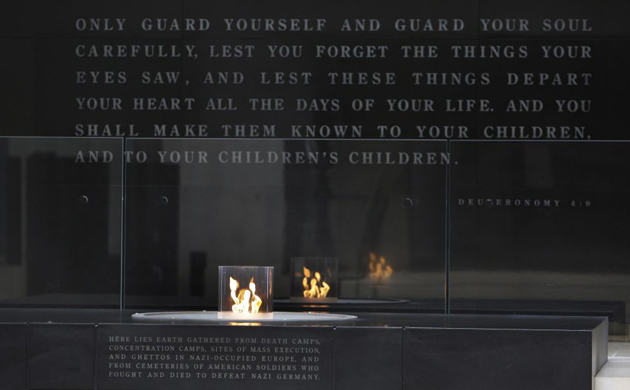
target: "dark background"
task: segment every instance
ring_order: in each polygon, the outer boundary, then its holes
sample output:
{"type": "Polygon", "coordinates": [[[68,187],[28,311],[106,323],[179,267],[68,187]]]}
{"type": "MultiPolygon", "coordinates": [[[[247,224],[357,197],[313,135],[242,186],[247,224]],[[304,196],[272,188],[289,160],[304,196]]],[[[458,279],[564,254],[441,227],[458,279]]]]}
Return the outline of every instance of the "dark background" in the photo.
{"type": "Polygon", "coordinates": [[[122,291],[130,305],[215,305],[216,266],[226,264],[275,265],[278,296],[289,295],[288,258],[298,256],[330,256],[340,258],[340,297],[412,299],[442,304],[450,298],[451,310],[478,310],[488,301],[501,301],[517,310],[524,301],[570,302],[611,302],[625,307],[630,300],[628,229],[628,143],[627,104],[630,26],[625,22],[630,9],[628,1],[364,1],[275,2],[139,1],[31,1],[4,3],[0,23],[0,147],[0,263],[4,303],[23,305],[117,305],[122,291]],[[391,113],[379,108],[369,113],[341,112],[211,112],[198,109],[184,112],[78,111],[74,99],[81,96],[102,97],[232,97],[241,108],[248,97],[321,98],[354,98],[491,99],[496,110],[490,113],[391,113]],[[386,59],[313,59],[310,54],[298,59],[132,59],[79,59],[73,55],[76,44],[183,44],[241,44],[302,44],[308,53],[314,44],[380,44],[396,48],[403,44],[439,46],[440,59],[403,59],[394,54],[386,59]],[[124,163],[122,151],[219,151],[245,147],[251,150],[304,151],[451,151],[451,166],[290,165],[234,166],[199,164],[124,163]],[[308,86],[261,86],[250,79],[242,86],[202,85],[205,71],[311,71],[318,76],[329,71],[436,72],[491,73],[491,86],[413,86],[401,75],[396,86],[332,86],[320,81],[308,86]],[[375,124],[403,126],[401,140],[225,140],[220,124],[277,124],[277,138],[291,137],[288,124],[341,124],[365,126],[363,138],[378,138],[375,124]],[[142,137],[153,137],[151,124],[208,124],[210,140],[140,138],[88,140],[72,136],[77,123],[134,124],[142,137]],[[486,125],[586,126],[589,139],[488,142],[481,131],[486,125]],[[327,18],[325,32],[259,32],[227,33],[222,30],[221,18],[327,18]],[[500,76],[505,72],[593,73],[591,87],[506,86],[500,76]],[[541,99],[548,105],[556,99],[592,100],[589,113],[507,113],[502,109],[509,99],[541,99]],[[527,45],[531,55],[528,59],[454,59],[447,55],[450,45],[527,45]],[[211,31],[148,33],[138,29],[142,18],[190,18],[210,18],[211,31]],[[467,28],[459,32],[396,32],[391,27],[397,18],[463,19],[467,28]],[[560,208],[460,207],[459,198],[560,199],[560,208]],[[468,126],[471,139],[424,142],[417,139],[416,124],[468,126]],[[543,44],[591,46],[593,59],[544,60],[535,54],[543,44]],[[129,81],[124,85],[76,85],[76,70],[126,70],[129,81]],[[128,18],[125,32],[77,32],[73,26],[77,18],[128,18]],[[531,32],[482,32],[479,20],[483,18],[528,18],[531,32]],[[372,250],[387,257],[396,271],[390,281],[374,282],[367,277],[367,256],[372,250]],[[139,84],[141,71],[180,71],[190,85],[148,86],[139,84]],[[543,19],[588,19],[592,32],[543,32],[538,27],[543,19]],[[378,32],[335,32],[343,18],[378,18],[383,28],[378,32]],[[113,163],[75,164],[74,157],[79,150],[114,150],[113,163]]]}

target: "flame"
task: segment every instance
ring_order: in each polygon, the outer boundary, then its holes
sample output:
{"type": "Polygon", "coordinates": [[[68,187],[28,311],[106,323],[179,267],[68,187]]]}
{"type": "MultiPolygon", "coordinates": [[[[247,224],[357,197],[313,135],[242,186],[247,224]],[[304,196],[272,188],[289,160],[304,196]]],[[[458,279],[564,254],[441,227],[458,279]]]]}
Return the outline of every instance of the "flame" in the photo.
{"type": "Polygon", "coordinates": [[[239,290],[239,282],[230,276],[230,296],[233,302],[232,309],[232,313],[251,314],[258,313],[259,309],[262,304],[262,300],[256,293],[256,285],[254,282],[254,278],[252,277],[249,283],[249,288],[243,288],[239,290]]]}
{"type": "Polygon", "coordinates": [[[321,274],[319,272],[315,272],[314,276],[315,277],[311,278],[311,272],[307,267],[303,267],[304,278],[302,283],[304,288],[303,294],[305,298],[325,298],[330,290],[330,286],[326,282],[322,280],[321,274]],[[321,282],[321,288],[319,285],[321,282]]]}
{"type": "Polygon", "coordinates": [[[229,322],[228,325],[235,326],[260,326],[263,324],[259,322],[229,322]]]}
{"type": "Polygon", "coordinates": [[[374,253],[369,253],[369,269],[370,273],[369,275],[370,279],[378,281],[385,280],[389,279],[393,274],[393,270],[391,266],[386,261],[385,257],[381,256],[377,259],[377,255],[374,253]]]}

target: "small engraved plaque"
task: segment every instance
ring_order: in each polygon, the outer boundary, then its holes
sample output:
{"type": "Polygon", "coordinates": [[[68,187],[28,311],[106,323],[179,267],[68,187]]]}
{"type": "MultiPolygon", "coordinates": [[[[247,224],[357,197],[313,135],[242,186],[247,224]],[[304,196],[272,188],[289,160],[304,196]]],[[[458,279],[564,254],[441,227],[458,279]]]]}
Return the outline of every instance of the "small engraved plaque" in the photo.
{"type": "Polygon", "coordinates": [[[162,326],[140,325],[107,325],[99,327],[97,338],[97,381],[99,389],[124,389],[153,390],[181,388],[192,389],[293,389],[297,387],[304,389],[333,388],[333,327],[266,327],[249,322],[248,326],[162,326]]]}

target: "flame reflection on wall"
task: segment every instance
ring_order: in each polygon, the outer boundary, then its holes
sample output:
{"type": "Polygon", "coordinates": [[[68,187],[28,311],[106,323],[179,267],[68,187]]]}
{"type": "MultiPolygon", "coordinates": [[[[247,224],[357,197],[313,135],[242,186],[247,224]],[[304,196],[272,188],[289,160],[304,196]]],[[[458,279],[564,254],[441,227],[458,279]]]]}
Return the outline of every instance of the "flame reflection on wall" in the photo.
{"type": "Polygon", "coordinates": [[[251,314],[258,313],[259,309],[262,304],[262,300],[256,293],[256,285],[254,282],[254,278],[252,277],[249,283],[249,288],[243,288],[239,290],[239,282],[230,276],[230,297],[234,303],[232,306],[232,312],[242,314],[251,314]]]}
{"type": "Polygon", "coordinates": [[[378,257],[375,253],[369,253],[369,276],[371,280],[377,281],[381,281],[389,279],[392,275],[393,271],[392,267],[388,264],[387,260],[382,256],[378,257]]]}
{"type": "Polygon", "coordinates": [[[330,286],[326,282],[321,280],[321,275],[319,272],[315,272],[313,277],[311,279],[311,272],[307,267],[303,267],[304,276],[303,281],[303,285],[304,289],[303,294],[305,298],[325,298],[330,290],[330,286]]]}

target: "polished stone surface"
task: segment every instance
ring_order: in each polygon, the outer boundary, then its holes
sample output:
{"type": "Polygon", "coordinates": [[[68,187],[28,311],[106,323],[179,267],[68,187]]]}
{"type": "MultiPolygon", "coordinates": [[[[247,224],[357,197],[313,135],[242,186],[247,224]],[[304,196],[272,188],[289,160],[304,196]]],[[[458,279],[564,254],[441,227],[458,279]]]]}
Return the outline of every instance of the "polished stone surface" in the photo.
{"type": "Polygon", "coordinates": [[[4,390],[22,390],[26,388],[26,363],[27,359],[26,352],[27,327],[23,324],[18,324],[14,323],[8,324],[0,320],[0,387],[4,390]]]}
{"type": "Polygon", "coordinates": [[[251,324],[241,324],[233,326],[220,326],[128,324],[124,325],[102,325],[97,328],[97,388],[111,390],[170,390],[174,389],[203,390],[211,389],[224,390],[292,390],[296,388],[307,390],[328,389],[334,388],[334,327],[303,327],[296,326],[274,327],[270,326],[262,327],[251,324]]]}
{"type": "MultiPolygon", "coordinates": [[[[244,371],[248,379],[225,382],[220,378],[195,378],[202,368],[193,368],[194,360],[188,348],[204,347],[194,352],[199,355],[238,355],[238,346],[246,346],[241,354],[276,357],[288,355],[264,349],[247,350],[271,339],[308,340],[319,348],[315,354],[295,352],[291,365],[306,362],[317,375],[312,388],[333,387],[348,389],[493,388],[496,384],[503,386],[514,381],[540,389],[550,388],[572,390],[589,388],[595,374],[604,363],[607,355],[607,319],[600,317],[565,317],[355,313],[357,318],[341,323],[314,322],[302,324],[290,323],[261,323],[201,325],[139,324],[131,322],[134,311],[57,309],[0,309],[0,321],[9,324],[0,328],[0,332],[12,332],[1,342],[15,351],[15,358],[0,360],[0,368],[9,367],[15,381],[25,377],[26,341],[20,341],[19,332],[30,332],[28,351],[29,389],[77,389],[92,388],[94,375],[90,370],[96,365],[96,385],[98,389],[168,389],[185,386],[192,389],[204,389],[211,384],[217,389],[245,389],[256,383],[258,389],[292,388],[282,377],[269,377],[267,382],[248,376],[256,373],[279,373],[251,368],[244,371]],[[182,368],[159,367],[155,372],[137,365],[137,353],[159,356],[160,362],[190,364],[182,368]],[[189,337],[227,338],[220,344],[228,349],[212,349],[214,343],[190,341],[189,337]],[[152,346],[176,348],[151,353],[152,346]],[[135,378],[123,377],[135,370],[140,373],[135,378]],[[129,368],[117,369],[119,363],[130,363],[129,368]],[[241,345],[236,339],[255,338],[241,345]],[[164,378],[149,377],[149,371],[164,378]],[[550,375],[551,380],[541,381],[541,377],[550,375]]],[[[294,370],[309,374],[309,367],[294,370]]],[[[25,388],[17,382],[16,390],[25,388]]]]}
{"type": "Polygon", "coordinates": [[[229,323],[240,322],[257,322],[273,324],[284,323],[310,323],[312,324],[349,321],[357,319],[357,316],[339,314],[319,313],[301,313],[275,312],[269,316],[265,313],[260,316],[256,314],[243,316],[230,313],[229,317],[221,317],[218,312],[209,311],[211,312],[202,311],[200,312],[163,312],[137,313],[132,315],[132,321],[138,323],[203,324],[229,323]]]}
{"type": "MultiPolygon", "coordinates": [[[[347,326],[404,327],[474,328],[544,329],[594,330],[606,319],[599,317],[549,316],[497,315],[452,315],[408,313],[355,313],[357,318],[342,325],[347,326]]],[[[0,322],[15,323],[38,323],[47,322],[58,323],[123,324],[132,322],[132,315],[139,311],[133,310],[95,309],[37,309],[15,308],[0,308],[0,322]]],[[[273,324],[277,326],[282,324],[273,324]]]]}
{"type": "Polygon", "coordinates": [[[400,328],[391,328],[365,327],[357,328],[338,326],[335,331],[336,340],[335,361],[335,368],[337,389],[350,390],[379,390],[384,389],[399,390],[403,387],[401,371],[394,368],[402,366],[403,362],[402,350],[403,334],[400,328]]]}
{"type": "Polygon", "coordinates": [[[592,345],[592,336],[590,332],[570,332],[564,331],[528,332],[518,329],[421,329],[407,328],[405,332],[404,347],[404,381],[405,389],[421,389],[444,390],[460,389],[479,390],[485,389],[538,390],[568,389],[577,390],[591,390],[592,377],[592,357],[584,351],[590,350],[592,345]]]}
{"type": "Polygon", "coordinates": [[[94,384],[95,344],[95,326],[91,324],[31,324],[29,328],[28,369],[28,382],[30,388],[39,389],[64,389],[69,390],[91,388],[94,384]]]}
{"type": "MultiPolygon", "coordinates": [[[[493,299],[452,299],[451,304],[451,314],[512,315],[608,317],[611,322],[622,322],[626,319],[625,301],[584,301],[517,299],[519,300],[493,299]]],[[[336,304],[316,304],[294,303],[287,299],[274,299],[274,309],[281,311],[316,311],[360,313],[387,313],[444,314],[444,301],[437,299],[409,300],[397,299],[340,299],[336,304]]],[[[120,296],[115,294],[101,294],[88,296],[77,294],[44,294],[34,296],[4,300],[0,301],[2,308],[43,308],[47,307],[81,309],[116,309],[120,303],[120,296]]],[[[202,297],[138,296],[127,296],[127,308],[135,310],[153,310],[157,309],[173,311],[196,310],[216,310],[216,302],[212,303],[202,297]]]]}
{"type": "MultiPolygon", "coordinates": [[[[532,2],[491,0],[404,1],[352,0],[304,4],[281,0],[270,6],[255,1],[211,2],[202,0],[110,1],[65,0],[62,7],[46,1],[26,0],[7,5],[0,17],[1,50],[7,56],[0,69],[7,76],[2,91],[2,134],[13,136],[33,135],[74,136],[73,127],[80,123],[136,125],[143,136],[154,136],[152,124],[209,123],[213,140],[119,139],[129,151],[225,151],[244,145],[255,150],[342,152],[375,146],[382,151],[453,151],[452,168],[330,166],[238,167],[174,164],[126,164],[128,192],[115,194],[121,183],[115,171],[96,164],[67,164],[76,143],[102,150],[94,141],[65,139],[59,146],[60,156],[32,160],[25,171],[9,168],[9,174],[26,182],[0,187],[12,189],[0,200],[11,213],[3,230],[23,231],[12,222],[25,217],[24,255],[10,255],[10,263],[24,258],[21,268],[0,273],[10,284],[10,297],[73,292],[96,298],[95,293],[115,294],[123,283],[129,296],[153,296],[158,303],[165,296],[193,295],[213,299],[213,259],[271,261],[283,266],[286,282],[288,256],[321,253],[338,255],[354,296],[430,298],[425,310],[442,312],[448,297],[480,303],[466,306],[459,312],[490,313],[495,309],[480,300],[489,298],[575,300],[630,302],[626,211],[628,143],[598,141],[628,139],[627,90],[629,73],[627,1],[561,0],[532,2]],[[161,112],[96,111],[76,110],[76,96],[99,96],[102,86],[77,83],[75,70],[90,68],[124,70],[130,76],[125,85],[113,86],[110,92],[127,100],[144,91],[146,96],[199,97],[234,95],[238,99],[267,94],[292,100],[296,97],[383,98],[487,98],[496,103],[496,113],[444,112],[441,106],[436,113],[388,112],[384,103],[364,114],[346,110],[318,114],[293,110],[283,112],[211,112],[204,110],[161,112]],[[289,124],[363,124],[367,131],[357,140],[226,140],[218,125],[240,123],[277,123],[279,138],[291,136],[289,124]],[[327,85],[324,77],[309,86],[261,85],[255,76],[261,71],[300,69],[322,77],[326,71],[353,70],[398,73],[399,85],[327,85]],[[195,43],[202,54],[198,60],[159,59],[76,58],[76,45],[78,44],[195,43]],[[482,130],[486,125],[523,126],[585,125],[588,138],[575,142],[488,142],[482,130]],[[438,59],[405,59],[395,54],[386,59],[312,58],[313,44],[384,45],[393,53],[400,45],[419,44],[439,47],[438,59]],[[447,193],[452,200],[473,197],[561,197],[566,207],[560,210],[478,208],[473,210],[444,207],[447,193]],[[329,20],[325,31],[224,31],[222,18],[311,18],[315,16],[329,20]],[[254,45],[259,52],[268,44],[304,44],[307,56],[287,59],[260,57],[255,61],[209,57],[205,47],[217,43],[254,45]],[[506,85],[506,71],[543,73],[587,72],[595,77],[589,86],[506,85]],[[491,84],[445,82],[438,86],[413,85],[402,77],[412,72],[492,74],[491,84]],[[140,20],[156,18],[208,17],[213,27],[206,31],[142,31],[140,20]],[[394,20],[418,16],[463,20],[463,31],[396,31],[394,20]],[[367,252],[378,249],[387,253],[396,270],[396,283],[375,284],[365,280],[367,252]],[[417,138],[415,123],[468,126],[473,143],[438,136],[439,141],[417,138]],[[450,55],[455,45],[492,46],[501,51],[520,45],[531,54],[527,59],[503,55],[458,59],[450,55]],[[208,69],[238,70],[248,74],[243,85],[209,88],[200,82],[208,69]],[[144,86],[137,74],[145,70],[178,70],[188,79],[185,85],[144,86]],[[78,18],[127,18],[125,31],[80,31],[73,23],[78,18]],[[587,46],[595,56],[543,60],[540,45],[587,46]],[[592,112],[563,116],[552,108],[556,97],[593,100],[592,112]],[[515,98],[545,100],[545,113],[507,113],[505,103],[515,98]],[[340,31],[339,24],[346,18],[378,18],[383,26],[377,32],[340,31]],[[367,142],[366,138],[379,138],[375,122],[401,124],[405,142],[367,142]],[[585,21],[592,27],[582,31],[542,31],[542,20],[558,18],[585,21]],[[532,29],[486,31],[480,21],[525,18],[532,29]],[[571,208],[566,202],[591,200],[593,208],[571,208]],[[91,191],[89,206],[77,203],[88,183],[91,191]],[[22,187],[29,190],[12,201],[9,196],[22,187]],[[121,284],[118,277],[121,262],[127,272],[121,284]],[[128,215],[124,228],[113,216],[128,215]],[[76,180],[51,180],[74,175],[76,180]],[[125,214],[117,200],[125,199],[125,214]]],[[[37,153],[10,153],[6,156],[25,160],[58,148],[12,139],[7,150],[30,150],[37,153]]],[[[518,306],[502,305],[501,311],[525,314],[518,306]]],[[[533,307],[528,314],[553,313],[533,307]]]]}

